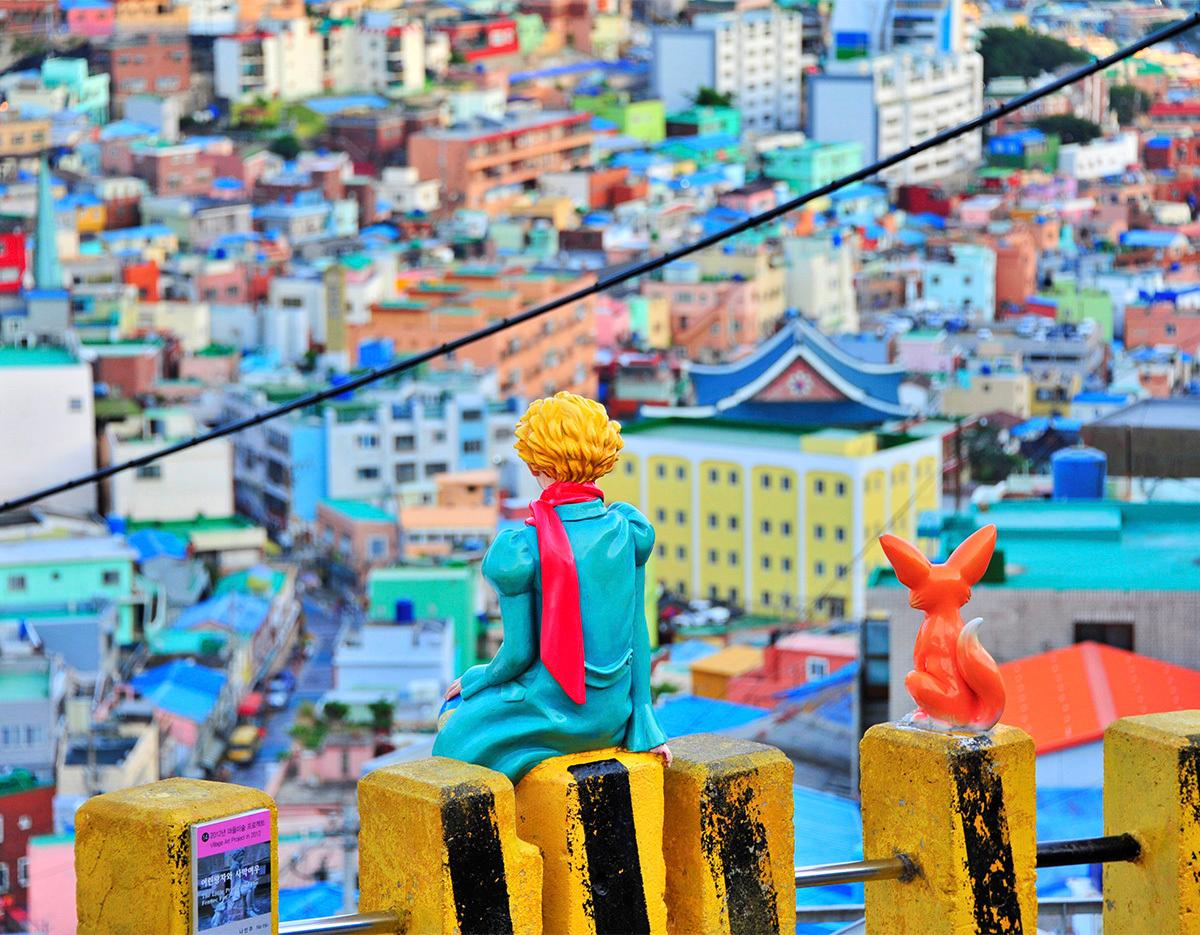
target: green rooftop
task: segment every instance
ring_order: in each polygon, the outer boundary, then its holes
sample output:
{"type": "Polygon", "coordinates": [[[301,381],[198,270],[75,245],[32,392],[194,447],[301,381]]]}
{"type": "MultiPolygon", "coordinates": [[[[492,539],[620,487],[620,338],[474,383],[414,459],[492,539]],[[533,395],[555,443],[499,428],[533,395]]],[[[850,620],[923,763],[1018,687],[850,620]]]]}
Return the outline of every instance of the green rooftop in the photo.
{"type": "Polygon", "coordinates": [[[364,501],[348,499],[322,499],[321,504],[335,511],[352,520],[396,523],[396,518],[382,509],[364,501]]]}
{"type": "Polygon", "coordinates": [[[0,366],[17,367],[50,366],[64,366],[76,364],[78,360],[70,353],[64,349],[49,347],[35,347],[31,348],[0,346],[0,366]]]}
{"type": "Polygon", "coordinates": [[[193,519],[166,521],[127,521],[126,532],[131,533],[146,529],[150,529],[174,533],[185,538],[193,533],[231,531],[240,531],[257,528],[256,524],[245,517],[235,515],[226,517],[209,517],[199,516],[193,519]]]}
{"type": "MultiPolygon", "coordinates": [[[[1200,503],[1131,503],[1106,501],[1016,501],[993,504],[983,513],[975,509],[960,514],[933,512],[922,515],[918,532],[921,538],[939,539],[943,557],[978,527],[994,522],[998,530],[997,550],[1004,552],[1007,575],[1003,583],[983,583],[978,586],[1045,590],[1162,591],[1200,591],[1200,503]]],[[[874,586],[899,586],[890,569],[882,569],[873,576],[874,586]]]]}
{"type": "Polygon", "coordinates": [[[50,698],[49,685],[49,676],[47,671],[0,672],[0,702],[11,701],[24,701],[50,698]]]}
{"type": "Polygon", "coordinates": [[[234,346],[214,343],[196,352],[194,356],[203,357],[222,357],[234,355],[237,351],[234,346]]]}
{"type": "Polygon", "coordinates": [[[283,586],[287,578],[287,574],[283,571],[274,569],[264,566],[254,568],[238,572],[222,577],[217,583],[214,589],[214,596],[220,596],[233,592],[249,594],[259,593],[251,585],[251,579],[266,578],[267,588],[271,595],[277,594],[283,586]]]}

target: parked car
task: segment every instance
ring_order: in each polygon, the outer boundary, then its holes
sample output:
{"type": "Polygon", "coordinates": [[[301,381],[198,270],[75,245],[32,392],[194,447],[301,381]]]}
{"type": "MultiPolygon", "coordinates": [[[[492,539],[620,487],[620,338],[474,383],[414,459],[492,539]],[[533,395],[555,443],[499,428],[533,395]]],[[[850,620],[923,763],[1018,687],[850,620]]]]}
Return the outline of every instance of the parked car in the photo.
{"type": "Polygon", "coordinates": [[[272,710],[280,710],[286,708],[289,702],[291,693],[294,689],[295,680],[291,673],[281,673],[270,680],[267,687],[267,703],[272,710]]]}
{"type": "Polygon", "coordinates": [[[232,762],[243,765],[253,762],[259,750],[262,740],[262,729],[252,724],[242,724],[235,728],[230,737],[226,752],[226,758],[232,762]]]}

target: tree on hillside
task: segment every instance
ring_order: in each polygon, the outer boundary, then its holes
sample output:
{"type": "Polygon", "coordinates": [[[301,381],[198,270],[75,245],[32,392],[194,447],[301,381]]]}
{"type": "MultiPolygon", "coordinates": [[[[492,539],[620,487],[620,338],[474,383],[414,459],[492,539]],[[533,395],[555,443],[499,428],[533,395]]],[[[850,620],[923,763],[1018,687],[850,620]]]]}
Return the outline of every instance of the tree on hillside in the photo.
{"type": "Polygon", "coordinates": [[[1110,106],[1116,113],[1120,126],[1126,126],[1133,124],[1138,116],[1147,112],[1153,101],[1152,95],[1132,85],[1123,84],[1111,86],[1109,93],[1110,106]]]}
{"type": "Polygon", "coordinates": [[[1089,120],[1068,114],[1064,115],[1043,117],[1033,122],[1032,126],[1044,133],[1058,135],[1062,144],[1079,143],[1086,143],[1101,136],[1103,131],[1100,126],[1089,120]]]}
{"type": "Polygon", "coordinates": [[[733,96],[731,92],[722,94],[710,87],[702,86],[692,98],[696,106],[705,107],[733,107],[733,96]]]}
{"type": "Polygon", "coordinates": [[[270,151],[289,161],[294,160],[301,151],[301,144],[294,134],[286,133],[274,138],[271,142],[269,147],[270,151]]]}
{"type": "Polygon", "coordinates": [[[983,31],[978,49],[984,60],[984,80],[1005,76],[1035,77],[1063,66],[1082,64],[1092,60],[1089,54],[1055,38],[1023,28],[988,28],[983,31]]]}

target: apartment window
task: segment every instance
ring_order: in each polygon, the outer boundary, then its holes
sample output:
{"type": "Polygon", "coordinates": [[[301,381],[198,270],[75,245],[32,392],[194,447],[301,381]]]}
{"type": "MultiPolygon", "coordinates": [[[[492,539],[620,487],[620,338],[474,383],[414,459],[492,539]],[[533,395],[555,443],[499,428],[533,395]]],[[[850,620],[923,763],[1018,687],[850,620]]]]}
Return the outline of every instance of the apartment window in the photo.
{"type": "Polygon", "coordinates": [[[842,542],[845,540],[845,528],[840,526],[836,526],[834,531],[835,533],[835,541],[842,542]]]}
{"type": "Polygon", "coordinates": [[[791,535],[792,529],[792,524],[788,521],[782,521],[780,528],[781,535],[787,537],[791,535]]]}
{"type": "Polygon", "coordinates": [[[464,453],[482,453],[483,444],[481,440],[468,440],[463,443],[463,449],[464,453]]]}
{"type": "Polygon", "coordinates": [[[770,570],[771,566],[771,560],[770,556],[765,555],[761,557],[761,566],[763,570],[770,570]]]}
{"type": "Polygon", "coordinates": [[[687,556],[686,547],[682,546],[677,546],[676,551],[676,558],[681,561],[686,559],[687,556]]]}
{"type": "Polygon", "coordinates": [[[102,573],[102,583],[106,586],[114,586],[119,584],[121,579],[120,572],[115,570],[107,570],[102,573]]]}
{"type": "Polygon", "coordinates": [[[18,885],[24,887],[28,886],[28,857],[19,857],[17,860],[17,881],[18,885]]]}
{"type": "Polygon", "coordinates": [[[469,410],[461,412],[461,422],[479,422],[482,418],[482,414],[481,410],[469,410]]]}
{"type": "Polygon", "coordinates": [[[836,577],[839,579],[844,579],[847,574],[847,566],[843,564],[838,564],[836,568],[836,577]]]}
{"type": "Polygon", "coordinates": [[[1134,651],[1134,624],[1130,621],[1074,621],[1074,643],[1089,641],[1101,643],[1130,651],[1134,651]]]}
{"type": "Polygon", "coordinates": [[[27,588],[27,581],[25,575],[8,575],[7,588],[9,592],[24,592],[27,588]]]}
{"type": "Polygon", "coordinates": [[[623,466],[624,472],[627,476],[632,475],[635,470],[634,464],[632,462],[626,461],[623,466]]]}
{"type": "Polygon", "coordinates": [[[792,569],[792,562],[790,557],[785,556],[781,558],[781,569],[785,572],[790,572],[792,569]]]}
{"type": "Polygon", "coordinates": [[[665,465],[659,464],[656,467],[656,476],[661,479],[665,478],[666,474],[666,469],[665,465]]]}
{"type": "Polygon", "coordinates": [[[10,886],[10,879],[8,862],[0,861],[0,894],[5,894],[9,892],[10,886]]]}
{"type": "Polygon", "coordinates": [[[739,598],[739,590],[735,587],[730,587],[728,594],[728,601],[732,603],[736,603],[739,598]]]}
{"type": "Polygon", "coordinates": [[[844,497],[846,493],[846,486],[844,482],[838,481],[835,486],[835,492],[836,496],[840,497],[844,497]]]}
{"type": "MultiPolygon", "coordinates": [[[[18,829],[22,831],[29,831],[32,827],[32,820],[29,815],[21,815],[18,820],[18,829]]],[[[28,728],[27,730],[31,744],[34,738],[34,728],[28,728]]],[[[41,736],[40,729],[37,733],[37,738],[40,742],[41,736]]]]}
{"type": "Polygon", "coordinates": [[[161,466],[156,464],[139,466],[136,471],[136,478],[147,480],[153,479],[154,480],[161,479],[161,466]]]}
{"type": "Polygon", "coordinates": [[[376,558],[384,556],[387,550],[387,541],[382,537],[372,537],[369,546],[370,555],[376,558]]]}
{"type": "Polygon", "coordinates": [[[661,544],[657,546],[657,554],[659,558],[665,558],[667,553],[666,552],[666,547],[661,544]]]}
{"type": "Polygon", "coordinates": [[[407,483],[416,480],[416,466],[411,463],[403,463],[395,465],[394,474],[397,483],[407,483]]]}
{"type": "Polygon", "coordinates": [[[660,523],[664,523],[666,519],[666,514],[665,510],[661,509],[656,509],[656,521],[660,523]]]}
{"type": "Polygon", "coordinates": [[[434,463],[425,464],[424,473],[425,477],[428,478],[433,477],[448,470],[448,464],[441,462],[434,463]]]}
{"type": "Polygon", "coordinates": [[[734,515],[730,515],[728,519],[728,528],[731,530],[737,530],[739,526],[738,516],[734,515]]]}
{"type": "Polygon", "coordinates": [[[394,437],[394,451],[399,452],[407,452],[415,449],[415,436],[411,435],[399,435],[394,437]]]}
{"type": "Polygon", "coordinates": [[[825,532],[823,524],[815,524],[813,528],[813,535],[815,540],[823,540],[825,532]]]}
{"type": "Polygon", "coordinates": [[[356,476],[358,480],[375,480],[379,478],[380,474],[378,467],[362,467],[357,469],[356,476]]]}
{"type": "Polygon", "coordinates": [[[675,518],[677,524],[681,525],[685,525],[687,520],[686,517],[686,513],[683,511],[676,511],[675,518]]]}
{"type": "Polygon", "coordinates": [[[379,439],[377,435],[367,434],[361,434],[356,437],[356,444],[359,449],[373,449],[378,447],[379,439]]]}
{"type": "Polygon", "coordinates": [[[709,482],[714,484],[719,482],[719,471],[715,469],[710,469],[708,472],[708,476],[709,482]]]}
{"type": "Polygon", "coordinates": [[[823,479],[818,478],[814,480],[814,492],[819,495],[823,494],[825,490],[825,483],[823,479]]]}
{"type": "Polygon", "coordinates": [[[823,577],[825,573],[825,567],[823,562],[818,560],[814,564],[814,574],[818,577],[823,577]]]}
{"type": "Polygon", "coordinates": [[[791,486],[791,479],[787,474],[780,476],[780,485],[782,490],[786,491],[790,490],[791,486]]]}
{"type": "Polygon", "coordinates": [[[716,529],[719,525],[719,519],[718,515],[714,513],[710,513],[708,516],[708,524],[709,528],[716,529]]]}
{"type": "Polygon", "coordinates": [[[772,527],[771,520],[763,519],[760,524],[761,531],[765,534],[770,534],[772,527]]]}
{"type": "Polygon", "coordinates": [[[825,678],[829,673],[829,663],[827,657],[811,656],[806,659],[806,679],[809,681],[825,678]]]}
{"type": "Polygon", "coordinates": [[[682,481],[686,480],[687,474],[686,468],[683,466],[677,466],[676,468],[675,475],[677,480],[682,481]]]}
{"type": "Polygon", "coordinates": [[[770,606],[771,602],[771,596],[770,592],[765,590],[761,592],[761,604],[764,606],[770,606]]]}
{"type": "Polygon", "coordinates": [[[730,566],[736,567],[739,562],[739,554],[735,551],[730,551],[728,554],[728,562],[730,566]]]}
{"type": "Polygon", "coordinates": [[[1177,328],[1175,324],[1169,323],[1165,325],[1165,332],[1166,336],[1176,336],[1177,328]]]}
{"type": "Polygon", "coordinates": [[[707,559],[710,564],[715,564],[718,560],[718,552],[715,550],[709,550],[707,554],[707,559]]]}
{"type": "Polygon", "coordinates": [[[83,409],[83,400],[78,397],[71,397],[68,402],[68,407],[70,412],[81,412],[83,409]]]}
{"type": "Polygon", "coordinates": [[[739,475],[737,471],[731,470],[728,474],[728,483],[731,485],[735,485],[739,483],[739,475]]]}
{"type": "Polygon", "coordinates": [[[760,484],[763,489],[770,489],[771,485],[771,476],[765,473],[760,476],[760,484]]]}
{"type": "Polygon", "coordinates": [[[435,430],[432,434],[432,439],[434,443],[444,443],[446,440],[446,432],[439,430],[435,430]]]}

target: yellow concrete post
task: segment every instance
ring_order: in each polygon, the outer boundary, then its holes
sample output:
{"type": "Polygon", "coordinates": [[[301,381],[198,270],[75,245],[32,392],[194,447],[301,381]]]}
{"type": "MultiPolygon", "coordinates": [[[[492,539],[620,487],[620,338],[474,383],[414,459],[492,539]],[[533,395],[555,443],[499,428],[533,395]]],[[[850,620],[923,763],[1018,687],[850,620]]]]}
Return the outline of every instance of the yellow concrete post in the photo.
{"type": "Polygon", "coordinates": [[[189,935],[192,931],[192,905],[193,899],[191,825],[262,809],[270,809],[271,847],[270,851],[271,933],[278,930],[277,815],[275,803],[262,791],[227,783],[175,778],[95,797],[83,804],[76,817],[75,859],[79,935],[189,935]]]}
{"type": "Polygon", "coordinates": [[[1108,727],[1104,742],[1104,815],[1106,835],[1132,834],[1142,847],[1137,862],[1107,863],[1103,869],[1103,930],[1106,935],[1182,935],[1200,932],[1200,710],[1122,718],[1108,727]]]}
{"type": "Polygon", "coordinates": [[[360,824],[359,855],[360,911],[394,911],[401,917],[399,931],[419,935],[539,935],[541,928],[541,859],[535,848],[517,839],[513,787],[502,773],[447,758],[436,757],[374,770],[358,786],[360,824]]]}
{"type": "Polygon", "coordinates": [[[673,935],[761,935],[795,932],[796,905],[794,881],[793,764],[782,752],[769,746],[709,733],[673,739],[670,745],[675,760],[664,776],[667,931],[673,935]]]}
{"type": "Polygon", "coordinates": [[[518,834],[542,851],[544,878],[542,893],[543,930],[549,935],[657,935],[666,931],[665,874],[663,855],[663,784],[661,760],[650,754],[609,750],[550,759],[533,769],[517,786],[518,834]]]}
{"type": "Polygon", "coordinates": [[[999,724],[988,737],[914,729],[891,724],[873,726],[862,740],[860,761],[865,857],[872,860],[907,854],[917,865],[919,876],[908,882],[893,880],[866,883],[866,932],[890,935],[904,931],[924,935],[975,935],[979,933],[1023,933],[1031,935],[1036,931],[1035,753],[1031,738],[1018,729],[999,724]]]}

